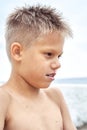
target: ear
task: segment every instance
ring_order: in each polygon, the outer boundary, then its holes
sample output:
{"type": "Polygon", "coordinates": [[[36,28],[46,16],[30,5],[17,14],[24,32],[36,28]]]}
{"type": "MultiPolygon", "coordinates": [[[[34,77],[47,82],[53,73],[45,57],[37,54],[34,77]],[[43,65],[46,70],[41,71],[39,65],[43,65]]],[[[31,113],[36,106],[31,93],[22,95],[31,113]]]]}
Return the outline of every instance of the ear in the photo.
{"type": "Polygon", "coordinates": [[[15,43],[12,43],[11,48],[11,57],[17,61],[20,61],[21,60],[23,48],[21,44],[17,42],[13,42],[15,43]]]}

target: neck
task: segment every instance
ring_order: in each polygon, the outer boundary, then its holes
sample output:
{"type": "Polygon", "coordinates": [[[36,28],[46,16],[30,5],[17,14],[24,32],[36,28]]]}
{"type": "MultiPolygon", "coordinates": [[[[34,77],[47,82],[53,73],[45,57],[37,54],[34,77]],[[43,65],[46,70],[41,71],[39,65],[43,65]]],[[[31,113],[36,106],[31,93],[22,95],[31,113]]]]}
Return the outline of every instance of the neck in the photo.
{"type": "Polygon", "coordinates": [[[9,89],[14,91],[14,92],[19,94],[25,97],[27,97],[34,96],[34,97],[38,95],[39,94],[39,90],[41,89],[35,88],[35,87],[31,85],[27,82],[20,76],[15,74],[11,74],[10,78],[7,83],[6,85],[8,88],[9,89]]]}

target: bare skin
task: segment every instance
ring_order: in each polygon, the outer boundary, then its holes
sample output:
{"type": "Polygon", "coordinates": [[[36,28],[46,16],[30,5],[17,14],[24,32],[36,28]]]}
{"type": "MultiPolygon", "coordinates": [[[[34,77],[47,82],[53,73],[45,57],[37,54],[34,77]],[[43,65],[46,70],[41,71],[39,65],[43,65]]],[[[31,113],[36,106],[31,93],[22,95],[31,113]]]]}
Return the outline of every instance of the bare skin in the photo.
{"type": "Polygon", "coordinates": [[[59,89],[49,88],[48,88],[50,84],[54,79],[54,77],[58,68],[60,68],[59,58],[63,51],[63,47],[64,39],[60,34],[54,32],[54,33],[43,36],[41,39],[35,41],[35,45],[34,42],[31,47],[27,49],[22,47],[19,43],[15,43],[11,46],[12,64],[12,72],[10,78],[7,83],[0,88],[0,114],[1,112],[0,119],[0,130],[76,130],[71,120],[71,118],[64,99],[59,89]]]}

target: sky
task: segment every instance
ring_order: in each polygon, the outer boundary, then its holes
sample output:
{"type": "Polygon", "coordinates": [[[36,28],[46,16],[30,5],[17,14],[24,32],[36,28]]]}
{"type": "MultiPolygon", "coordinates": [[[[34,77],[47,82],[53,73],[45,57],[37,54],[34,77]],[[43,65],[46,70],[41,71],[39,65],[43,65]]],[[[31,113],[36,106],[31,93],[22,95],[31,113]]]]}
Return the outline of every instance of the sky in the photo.
{"type": "Polygon", "coordinates": [[[87,1],[85,0],[6,0],[0,0],[0,81],[4,81],[8,79],[10,75],[11,70],[11,66],[6,54],[5,47],[5,41],[4,37],[5,29],[5,25],[6,19],[10,13],[15,9],[13,8],[24,6],[25,4],[32,5],[40,4],[44,5],[48,5],[54,8],[55,8],[63,14],[64,19],[68,22],[72,29],[73,33],[73,38],[70,38],[66,39],[64,47],[64,51],[63,55],[61,59],[61,67],[58,71],[56,77],[57,78],[82,77],[87,77],[87,35],[87,1]]]}

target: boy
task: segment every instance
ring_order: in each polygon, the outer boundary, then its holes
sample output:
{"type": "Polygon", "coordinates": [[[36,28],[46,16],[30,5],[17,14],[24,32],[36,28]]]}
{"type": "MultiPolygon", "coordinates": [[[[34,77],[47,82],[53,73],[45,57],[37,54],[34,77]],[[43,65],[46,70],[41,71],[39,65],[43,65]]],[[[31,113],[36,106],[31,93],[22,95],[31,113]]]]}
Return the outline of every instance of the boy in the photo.
{"type": "Polygon", "coordinates": [[[76,129],[71,120],[66,104],[62,95],[60,91],[53,88],[48,88],[51,83],[54,79],[57,69],[60,68],[59,57],[62,55],[63,51],[64,40],[67,35],[71,35],[70,29],[66,23],[62,19],[60,14],[56,13],[54,10],[49,7],[31,6],[33,7],[23,7],[16,10],[8,17],[6,31],[6,47],[8,56],[12,66],[11,74],[9,79],[0,89],[0,130],[76,130],[76,129]]]}

